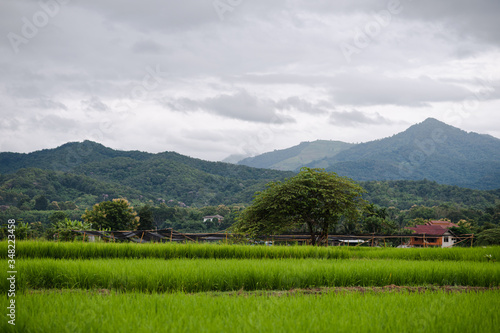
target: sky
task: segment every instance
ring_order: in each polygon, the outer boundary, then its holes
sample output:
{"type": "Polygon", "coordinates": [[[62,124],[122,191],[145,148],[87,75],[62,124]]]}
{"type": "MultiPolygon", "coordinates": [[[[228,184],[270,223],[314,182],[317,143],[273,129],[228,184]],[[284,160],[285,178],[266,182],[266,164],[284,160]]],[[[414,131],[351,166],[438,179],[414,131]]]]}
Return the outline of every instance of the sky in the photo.
{"type": "Polygon", "coordinates": [[[91,140],[115,149],[154,152],[170,151],[215,162],[235,154],[249,156],[293,146],[305,141],[334,140],[357,143],[388,137],[430,117],[465,130],[500,137],[500,0],[395,0],[387,1],[365,0],[200,0],[178,1],[152,0],[139,1],[125,0],[0,0],[0,151],[27,152],[56,147],[71,141],[91,140]]]}

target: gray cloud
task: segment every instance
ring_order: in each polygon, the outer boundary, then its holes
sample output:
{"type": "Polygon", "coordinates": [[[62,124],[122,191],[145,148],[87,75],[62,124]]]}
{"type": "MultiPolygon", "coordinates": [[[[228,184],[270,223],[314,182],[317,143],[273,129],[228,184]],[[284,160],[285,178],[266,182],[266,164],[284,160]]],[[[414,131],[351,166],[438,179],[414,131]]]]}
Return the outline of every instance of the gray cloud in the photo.
{"type": "Polygon", "coordinates": [[[63,103],[49,99],[41,98],[34,104],[38,107],[44,109],[54,110],[58,109],[67,110],[67,107],[63,103]]]}
{"type": "Polygon", "coordinates": [[[424,76],[416,78],[387,77],[380,73],[364,74],[366,75],[350,73],[338,76],[334,79],[335,83],[332,93],[335,102],[340,104],[363,105],[380,105],[389,104],[405,106],[413,106],[418,107],[425,106],[432,102],[455,101],[462,100],[471,93],[470,91],[455,84],[442,82],[424,76]]]}
{"type": "Polygon", "coordinates": [[[129,25],[135,29],[145,32],[149,32],[157,30],[164,31],[175,31],[187,29],[194,29],[209,23],[219,21],[218,17],[214,9],[211,1],[177,2],[158,0],[151,0],[147,3],[139,2],[132,0],[94,0],[75,3],[75,6],[79,6],[91,11],[100,13],[105,19],[113,24],[122,24],[129,25]]]}
{"type": "Polygon", "coordinates": [[[376,113],[372,115],[367,115],[367,114],[357,110],[353,110],[351,111],[343,111],[333,112],[330,114],[329,121],[332,124],[336,126],[346,126],[351,127],[361,125],[370,125],[387,124],[391,124],[392,122],[379,114],[380,113],[376,113]]]}
{"type": "Polygon", "coordinates": [[[278,114],[275,109],[275,104],[272,100],[264,99],[260,99],[250,94],[246,91],[242,90],[234,94],[223,94],[213,97],[200,100],[185,98],[179,99],[173,102],[168,103],[168,106],[175,110],[182,111],[204,111],[211,112],[224,117],[254,122],[272,123],[279,124],[293,122],[295,121],[290,116],[278,114]]]}
{"type": "Polygon", "coordinates": [[[33,119],[26,123],[27,129],[36,128],[38,131],[42,128],[49,129],[54,132],[71,132],[78,124],[77,120],[68,118],[55,115],[48,115],[46,116],[40,116],[33,119]]]}
{"type": "Polygon", "coordinates": [[[81,103],[83,108],[88,111],[92,111],[92,110],[104,112],[104,111],[108,111],[110,110],[109,106],[104,103],[97,97],[96,96],[92,96],[89,100],[82,100],[81,103]]]}
{"type": "Polygon", "coordinates": [[[105,0],[71,1],[64,5],[30,36],[24,36],[26,20],[32,24],[34,15],[45,11],[38,1],[3,1],[0,16],[0,91],[2,126],[11,128],[8,134],[0,134],[0,141],[8,141],[10,149],[48,148],[39,145],[78,140],[78,136],[101,132],[106,143],[116,147],[123,142],[133,143],[136,150],[169,149],[169,140],[162,139],[165,132],[175,133],[176,150],[182,153],[211,158],[210,144],[219,147],[211,151],[219,156],[224,149],[229,156],[235,146],[257,153],[262,149],[282,148],[304,140],[325,139],[360,141],[384,134],[396,124],[418,122],[429,116],[440,117],[450,105],[477,99],[466,123],[472,125],[467,130],[485,131],[496,136],[500,135],[490,124],[497,123],[500,104],[500,73],[497,69],[500,55],[500,2],[496,0],[418,0],[400,0],[401,11],[347,62],[339,47],[341,43],[353,43],[354,32],[374,20],[374,14],[388,8],[388,0],[316,0],[243,1],[224,14],[222,21],[211,0],[197,0],[186,2],[155,0],[141,2],[130,0],[105,0]],[[246,137],[207,135],[203,152],[197,149],[193,133],[203,133],[208,126],[217,134],[232,129],[236,134],[245,131],[246,137]],[[130,134],[140,120],[142,128],[157,127],[160,118],[162,126],[156,131],[135,137],[130,134]],[[100,129],[99,118],[120,119],[115,132],[100,129]],[[475,97],[475,89],[485,89],[473,79],[489,75],[488,93],[475,97]],[[162,68],[158,81],[148,79],[148,68],[162,68]],[[32,140],[27,126],[39,126],[37,133],[44,140],[32,140]],[[7,37],[11,32],[25,39],[16,47],[7,37]],[[264,127],[271,132],[269,143],[258,138],[264,127]],[[114,106],[122,102],[130,106],[123,113],[114,106]],[[327,116],[338,128],[331,133],[327,116]],[[256,138],[249,148],[247,138],[256,138]],[[166,95],[161,107],[157,101],[166,95]],[[281,132],[272,124],[286,128],[281,132]],[[150,84],[143,94],[144,82],[150,84]],[[340,124],[349,128],[344,133],[340,124]]]}
{"type": "Polygon", "coordinates": [[[457,0],[435,1],[428,0],[426,1],[409,2],[405,5],[409,8],[403,12],[404,16],[414,20],[441,22],[449,29],[454,29],[463,38],[468,37],[477,38],[485,42],[497,45],[500,41],[500,33],[498,15],[500,12],[500,2],[495,0],[476,0],[472,2],[467,0],[457,0]]]}
{"type": "Polygon", "coordinates": [[[334,109],[330,102],[326,101],[321,101],[316,103],[305,100],[296,96],[293,96],[286,99],[280,100],[275,103],[275,107],[282,110],[291,109],[310,114],[322,114],[327,113],[329,109],[334,109]]]}
{"type": "Polygon", "coordinates": [[[163,48],[161,45],[153,41],[149,40],[142,40],[133,44],[131,48],[134,53],[145,53],[160,54],[163,48]]]}

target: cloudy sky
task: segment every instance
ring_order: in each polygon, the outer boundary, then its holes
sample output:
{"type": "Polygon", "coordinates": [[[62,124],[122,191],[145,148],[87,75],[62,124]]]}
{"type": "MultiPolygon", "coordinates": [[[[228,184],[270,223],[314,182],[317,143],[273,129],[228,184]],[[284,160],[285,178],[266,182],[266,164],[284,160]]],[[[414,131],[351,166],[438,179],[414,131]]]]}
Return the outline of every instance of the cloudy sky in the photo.
{"type": "Polygon", "coordinates": [[[156,152],[171,151],[208,160],[221,160],[232,154],[253,155],[318,139],[362,142],[390,136],[431,116],[465,130],[500,136],[500,0],[403,0],[397,1],[353,0],[197,0],[177,1],[155,0],[0,0],[0,151],[26,152],[55,147],[69,141],[92,140],[116,149],[156,152]]]}

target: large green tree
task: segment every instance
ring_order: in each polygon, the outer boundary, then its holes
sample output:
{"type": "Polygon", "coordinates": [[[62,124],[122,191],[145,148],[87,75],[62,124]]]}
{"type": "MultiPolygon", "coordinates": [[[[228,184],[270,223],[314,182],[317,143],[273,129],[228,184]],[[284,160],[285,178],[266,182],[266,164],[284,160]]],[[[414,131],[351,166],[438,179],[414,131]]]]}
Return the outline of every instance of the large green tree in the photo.
{"type": "Polygon", "coordinates": [[[151,206],[147,205],[143,205],[138,211],[139,223],[140,230],[151,230],[156,228],[156,225],[154,221],[153,214],[152,209],[151,211],[151,206]]]}
{"type": "Polygon", "coordinates": [[[92,210],[86,210],[82,217],[83,220],[88,223],[92,223],[92,227],[95,229],[127,230],[134,230],[137,228],[139,219],[133,207],[124,199],[114,199],[111,201],[105,201],[93,206],[92,210]]]}
{"type": "Polygon", "coordinates": [[[351,220],[357,218],[360,211],[366,203],[360,196],[365,190],[350,179],[345,177],[339,177],[336,173],[326,172],[322,169],[302,168],[297,175],[282,182],[271,182],[263,192],[257,192],[252,205],[243,211],[233,226],[233,230],[254,236],[258,235],[279,233],[306,226],[311,236],[312,245],[320,244],[326,240],[329,228],[334,226],[342,216],[351,220]]]}
{"type": "Polygon", "coordinates": [[[477,244],[480,245],[500,245],[500,227],[497,228],[484,230],[476,235],[477,244]]]}
{"type": "Polygon", "coordinates": [[[46,210],[48,207],[48,201],[44,195],[40,195],[36,197],[35,196],[35,201],[34,210],[46,210]]]}

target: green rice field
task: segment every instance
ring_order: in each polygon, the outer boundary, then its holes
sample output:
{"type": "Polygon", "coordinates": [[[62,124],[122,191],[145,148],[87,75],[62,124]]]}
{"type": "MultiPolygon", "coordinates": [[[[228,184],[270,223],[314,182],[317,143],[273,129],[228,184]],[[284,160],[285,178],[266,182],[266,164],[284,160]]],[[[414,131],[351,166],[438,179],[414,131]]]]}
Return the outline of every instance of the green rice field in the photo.
{"type": "MultiPolygon", "coordinates": [[[[84,259],[109,258],[152,258],[165,259],[188,258],[213,259],[347,259],[388,259],[421,260],[489,261],[487,255],[500,260],[500,246],[481,248],[407,248],[403,249],[393,248],[345,247],[280,246],[259,246],[187,243],[189,244],[167,243],[160,244],[110,243],[57,242],[26,241],[17,241],[16,246],[16,254],[18,258],[84,259]]],[[[7,258],[7,241],[0,241],[0,257],[7,258]]]]}
{"type": "MultiPolygon", "coordinates": [[[[16,326],[10,325],[6,316],[0,324],[0,332],[436,332],[497,332],[500,325],[500,247],[442,249],[438,248],[408,249],[356,247],[259,246],[204,244],[66,243],[25,241],[16,243],[16,326]]],[[[9,290],[8,272],[4,269],[0,274],[2,290],[9,290]]],[[[1,254],[7,262],[7,242],[0,242],[1,254]]],[[[2,306],[5,310],[10,299],[2,296],[2,306]]]]}
{"type": "MultiPolygon", "coordinates": [[[[18,332],[56,332],[60,333],[93,332],[498,332],[500,321],[498,310],[500,306],[500,290],[477,293],[454,293],[436,292],[414,293],[365,293],[349,292],[337,294],[329,293],[320,296],[301,294],[290,296],[253,295],[243,296],[174,293],[170,294],[114,293],[106,295],[84,291],[63,292],[57,291],[21,295],[17,297],[24,311],[19,311],[18,322],[15,328],[18,332]]],[[[3,321],[0,325],[1,332],[14,332],[14,327],[3,321]]],[[[3,299],[2,308],[7,302],[3,299]]]]}
{"type": "MultiPolygon", "coordinates": [[[[500,286],[500,269],[496,263],[468,262],[431,262],[395,260],[329,260],[307,259],[216,260],[212,259],[178,259],[170,260],[148,259],[105,259],[83,260],[33,259],[19,260],[18,270],[22,272],[17,279],[17,290],[74,288],[83,289],[103,288],[124,291],[165,292],[192,292],[244,290],[286,290],[294,288],[308,288],[346,286],[423,285],[460,285],[490,287],[500,286]]],[[[8,280],[2,275],[2,287],[7,288],[8,280]]]]}

